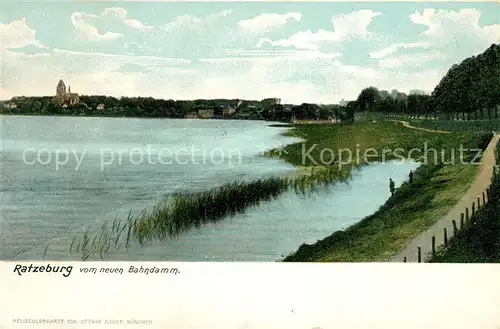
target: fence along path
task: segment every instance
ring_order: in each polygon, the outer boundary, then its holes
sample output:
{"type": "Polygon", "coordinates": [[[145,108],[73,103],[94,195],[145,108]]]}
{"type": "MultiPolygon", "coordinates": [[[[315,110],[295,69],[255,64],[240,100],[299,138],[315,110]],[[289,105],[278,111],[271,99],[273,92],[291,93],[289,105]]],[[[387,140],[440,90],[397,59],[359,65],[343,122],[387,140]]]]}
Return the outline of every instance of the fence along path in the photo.
{"type": "Polygon", "coordinates": [[[448,131],[434,130],[418,127],[410,125],[409,122],[405,121],[395,120],[389,120],[392,121],[401,123],[404,127],[411,129],[419,130],[429,132],[445,134],[449,134],[450,132],[448,131]]]}
{"type": "Polygon", "coordinates": [[[421,262],[425,262],[427,257],[433,252],[433,244],[436,249],[447,241],[461,225],[462,219],[465,223],[467,217],[472,216],[473,211],[483,206],[484,201],[489,202],[486,196],[490,197],[487,191],[490,186],[494,171],[496,167],[496,146],[500,137],[500,134],[495,134],[485,150],[482,159],[478,172],[477,177],[459,203],[454,206],[446,215],[439,220],[428,230],[410,242],[403,251],[393,256],[388,260],[391,262],[419,262],[419,257],[421,262]]]}

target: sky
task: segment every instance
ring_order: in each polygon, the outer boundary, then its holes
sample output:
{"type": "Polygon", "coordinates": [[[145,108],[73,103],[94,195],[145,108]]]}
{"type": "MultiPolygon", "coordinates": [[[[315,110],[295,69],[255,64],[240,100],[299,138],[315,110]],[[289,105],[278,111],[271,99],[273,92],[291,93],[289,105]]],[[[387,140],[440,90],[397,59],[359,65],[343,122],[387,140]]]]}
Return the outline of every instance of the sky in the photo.
{"type": "Polygon", "coordinates": [[[500,6],[493,2],[452,3],[448,2],[313,3],[297,2],[41,2],[0,2],[1,62],[0,99],[8,99],[14,96],[54,96],[58,79],[63,79],[72,92],[88,95],[139,96],[169,99],[236,98],[258,100],[269,97],[278,97],[285,103],[298,104],[304,102],[327,104],[354,99],[363,88],[370,86],[388,90],[397,89],[405,92],[415,89],[431,92],[452,65],[486,50],[491,44],[500,42],[500,6]]]}

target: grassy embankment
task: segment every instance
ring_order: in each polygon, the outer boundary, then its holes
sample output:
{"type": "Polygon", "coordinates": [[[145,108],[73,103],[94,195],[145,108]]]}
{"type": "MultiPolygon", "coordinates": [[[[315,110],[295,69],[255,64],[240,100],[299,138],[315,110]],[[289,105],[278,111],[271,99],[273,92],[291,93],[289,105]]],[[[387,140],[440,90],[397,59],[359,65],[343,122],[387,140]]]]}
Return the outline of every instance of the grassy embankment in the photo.
{"type": "Polygon", "coordinates": [[[440,130],[444,130],[452,132],[469,132],[473,131],[477,132],[481,132],[500,131],[500,120],[474,120],[470,121],[454,120],[409,120],[411,125],[427,129],[440,130]]]}
{"type": "MultiPolygon", "coordinates": [[[[485,206],[479,209],[471,219],[472,225],[469,223],[454,236],[449,242],[447,246],[439,250],[435,255],[431,257],[430,262],[439,263],[500,263],[500,257],[500,174],[497,173],[496,177],[492,181],[491,198],[485,206]]],[[[500,144],[497,144],[497,164],[500,164],[500,144]]]]}
{"type": "MultiPolygon", "coordinates": [[[[388,122],[379,122],[375,124],[365,122],[343,127],[328,126],[316,127],[297,127],[290,134],[308,139],[308,143],[319,145],[316,155],[324,148],[338,149],[346,147],[365,149],[369,147],[394,149],[399,148],[405,149],[405,153],[412,148],[422,148],[426,140],[428,149],[434,148],[438,150],[438,162],[434,161],[433,153],[415,173],[413,185],[404,184],[377,212],[345,230],[336,232],[312,245],[303,245],[294,253],[286,257],[283,261],[334,261],[339,262],[362,261],[383,261],[395,252],[399,251],[412,239],[427,229],[457,203],[468,188],[476,175],[478,165],[447,164],[453,149],[457,150],[455,156],[458,160],[460,144],[469,149],[478,148],[484,149],[491,138],[491,134],[473,133],[438,134],[405,128],[400,124],[388,122]],[[444,161],[441,161],[441,150],[445,150],[444,161]]],[[[293,164],[299,163],[300,152],[297,145],[286,147],[286,159],[293,164]]],[[[470,160],[475,156],[475,152],[464,152],[465,158],[470,160]]],[[[364,196],[360,195],[360,201],[364,196]]]]}

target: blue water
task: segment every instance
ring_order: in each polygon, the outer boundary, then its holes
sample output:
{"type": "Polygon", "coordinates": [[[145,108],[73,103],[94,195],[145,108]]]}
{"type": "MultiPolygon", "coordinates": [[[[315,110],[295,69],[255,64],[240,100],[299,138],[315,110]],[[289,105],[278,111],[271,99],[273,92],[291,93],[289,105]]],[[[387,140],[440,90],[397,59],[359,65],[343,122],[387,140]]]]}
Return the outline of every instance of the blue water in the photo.
{"type": "MultiPolygon", "coordinates": [[[[0,116],[0,126],[2,138],[0,145],[0,259],[77,259],[79,255],[71,256],[67,251],[72,238],[87,228],[98,228],[104,221],[125,216],[130,211],[136,212],[152,206],[173,192],[202,190],[240,179],[253,179],[291,173],[296,169],[282,161],[261,156],[262,151],[296,142],[298,139],[281,136],[285,128],[269,127],[267,122],[255,121],[148,119],[0,116]]],[[[140,248],[132,246],[127,252],[111,252],[106,259],[113,260],[199,260],[234,261],[238,260],[273,261],[297,249],[300,244],[313,242],[354,223],[375,211],[388,197],[388,178],[392,177],[398,185],[405,180],[410,169],[418,167],[417,163],[398,163],[374,164],[354,173],[350,184],[336,184],[325,192],[304,197],[289,193],[250,209],[241,215],[193,230],[165,244],[156,243],[140,248]]]]}

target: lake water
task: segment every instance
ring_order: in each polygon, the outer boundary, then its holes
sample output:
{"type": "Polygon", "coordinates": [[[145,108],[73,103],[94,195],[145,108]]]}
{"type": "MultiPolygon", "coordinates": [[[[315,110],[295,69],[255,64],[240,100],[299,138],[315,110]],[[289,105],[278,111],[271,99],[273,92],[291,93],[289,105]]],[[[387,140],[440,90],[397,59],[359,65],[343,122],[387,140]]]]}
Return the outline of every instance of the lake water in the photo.
{"type": "MultiPolygon", "coordinates": [[[[202,190],[240,179],[250,180],[294,172],[293,166],[277,159],[270,159],[260,155],[263,151],[299,141],[281,134],[286,128],[270,127],[267,122],[251,121],[54,117],[0,116],[1,141],[0,146],[0,259],[41,259],[47,245],[46,257],[53,260],[76,259],[67,252],[71,239],[88,227],[97,228],[105,221],[150,207],[173,192],[202,190]]],[[[409,171],[419,166],[414,162],[396,163],[374,164],[353,173],[353,179],[347,184],[335,184],[324,192],[307,196],[300,196],[290,192],[251,208],[243,214],[195,229],[167,243],[154,243],[141,247],[131,246],[127,252],[111,252],[106,260],[274,261],[295,250],[303,243],[310,243],[355,223],[378,209],[388,198],[388,178],[392,177],[398,185],[406,178],[409,171]]]]}

